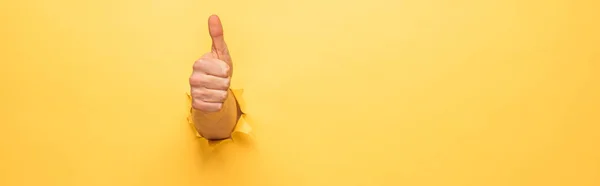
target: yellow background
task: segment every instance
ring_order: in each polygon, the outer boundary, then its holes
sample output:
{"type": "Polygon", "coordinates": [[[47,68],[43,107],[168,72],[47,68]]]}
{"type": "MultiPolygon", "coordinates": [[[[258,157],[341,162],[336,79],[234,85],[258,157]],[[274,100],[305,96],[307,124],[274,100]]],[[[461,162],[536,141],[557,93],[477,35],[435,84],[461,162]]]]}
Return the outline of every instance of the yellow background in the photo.
{"type": "Polygon", "coordinates": [[[253,1],[231,0],[204,1],[198,0],[125,0],[83,1],[1,0],[0,5],[0,84],[0,186],[29,185],[200,185],[202,170],[199,141],[186,122],[188,107],[185,95],[193,61],[211,47],[205,22],[212,12],[221,16],[235,66],[234,85],[245,90],[248,117],[257,132],[269,182],[275,185],[542,185],[600,186],[600,49],[598,3],[591,0],[529,0],[488,1],[464,0],[257,0],[253,1]]]}

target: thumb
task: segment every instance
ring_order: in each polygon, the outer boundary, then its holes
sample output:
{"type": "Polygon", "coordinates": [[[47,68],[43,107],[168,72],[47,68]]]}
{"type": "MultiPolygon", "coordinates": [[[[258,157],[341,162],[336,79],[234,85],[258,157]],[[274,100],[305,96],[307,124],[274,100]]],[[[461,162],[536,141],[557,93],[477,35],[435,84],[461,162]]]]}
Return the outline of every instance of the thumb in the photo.
{"type": "Polygon", "coordinates": [[[223,28],[220,20],[218,16],[216,15],[211,15],[208,20],[209,32],[210,35],[212,40],[212,52],[217,54],[217,56],[219,59],[231,64],[231,60],[230,58],[228,49],[223,36],[223,28]]]}

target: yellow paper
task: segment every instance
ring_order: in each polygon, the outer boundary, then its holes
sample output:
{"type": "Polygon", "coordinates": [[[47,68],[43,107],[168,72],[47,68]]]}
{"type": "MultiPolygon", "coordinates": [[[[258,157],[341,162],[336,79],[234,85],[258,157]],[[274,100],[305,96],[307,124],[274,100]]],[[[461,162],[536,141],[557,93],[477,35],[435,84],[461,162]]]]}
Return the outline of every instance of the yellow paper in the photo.
{"type": "Polygon", "coordinates": [[[151,0],[111,0],[93,1],[71,0],[0,0],[0,161],[0,186],[179,186],[255,184],[262,186],[335,186],[339,185],[390,186],[404,185],[415,186],[600,186],[600,95],[598,1],[588,0],[289,0],[151,0]],[[183,93],[188,91],[193,62],[211,49],[206,21],[210,14],[218,14],[222,20],[234,67],[232,86],[243,90],[243,119],[253,126],[250,132],[256,148],[249,148],[238,140],[225,140],[216,145],[198,137],[187,121],[190,106],[183,93]]]}

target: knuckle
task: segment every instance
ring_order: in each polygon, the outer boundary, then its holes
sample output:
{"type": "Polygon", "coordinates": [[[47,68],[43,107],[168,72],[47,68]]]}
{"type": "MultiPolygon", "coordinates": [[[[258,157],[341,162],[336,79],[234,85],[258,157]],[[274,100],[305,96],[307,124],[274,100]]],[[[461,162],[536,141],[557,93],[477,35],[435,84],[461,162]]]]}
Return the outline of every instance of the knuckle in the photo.
{"type": "Polygon", "coordinates": [[[196,89],[198,88],[194,88],[192,87],[190,92],[192,99],[195,99],[198,95],[199,90],[196,89]]]}
{"type": "Polygon", "coordinates": [[[215,112],[220,110],[220,105],[217,105],[209,103],[204,102],[200,100],[196,100],[198,101],[194,101],[194,104],[193,102],[192,107],[196,110],[202,111],[205,112],[215,112]]]}
{"type": "Polygon", "coordinates": [[[205,107],[204,106],[200,101],[196,100],[192,103],[192,107],[196,110],[204,111],[205,107]]]}
{"type": "Polygon", "coordinates": [[[190,85],[194,86],[198,86],[202,84],[202,78],[196,75],[192,74],[189,79],[189,81],[190,85]]]}
{"type": "Polygon", "coordinates": [[[230,86],[230,82],[231,84],[230,78],[226,78],[228,79],[225,79],[223,85],[224,87],[222,88],[228,89],[230,86]]]}
{"type": "Polygon", "coordinates": [[[225,75],[229,75],[231,72],[231,67],[229,65],[225,65],[224,69],[225,75]]]}
{"type": "Polygon", "coordinates": [[[196,70],[200,70],[202,69],[203,61],[202,59],[199,59],[195,61],[193,65],[193,69],[196,70]]]}
{"type": "Polygon", "coordinates": [[[196,85],[197,84],[197,80],[193,75],[189,77],[189,81],[190,85],[196,85]]]}
{"type": "Polygon", "coordinates": [[[220,106],[216,104],[206,104],[203,109],[203,111],[208,112],[216,112],[220,110],[220,106]]]}
{"type": "Polygon", "coordinates": [[[221,101],[225,101],[228,95],[227,91],[221,91],[219,95],[219,100],[221,101]]]}

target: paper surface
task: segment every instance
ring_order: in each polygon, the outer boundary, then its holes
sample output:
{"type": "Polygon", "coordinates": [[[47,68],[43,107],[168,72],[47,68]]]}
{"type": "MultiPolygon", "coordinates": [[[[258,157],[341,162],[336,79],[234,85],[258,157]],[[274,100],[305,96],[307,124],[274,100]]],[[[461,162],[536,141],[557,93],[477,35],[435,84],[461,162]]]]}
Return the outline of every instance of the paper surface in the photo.
{"type": "Polygon", "coordinates": [[[255,165],[242,166],[247,153],[241,142],[247,131],[242,123],[232,138],[213,145],[196,136],[187,119],[191,105],[185,98],[193,62],[212,48],[205,19],[212,14],[220,15],[235,68],[231,87],[244,88],[242,108],[263,160],[260,164],[270,166],[259,180],[270,182],[259,186],[540,186],[600,186],[600,101],[599,0],[518,0],[496,1],[464,0],[217,0],[112,0],[92,1],[70,0],[0,0],[0,6],[0,112],[0,186],[224,186],[228,184],[207,184],[207,177],[215,181],[248,178],[255,165]]]}

